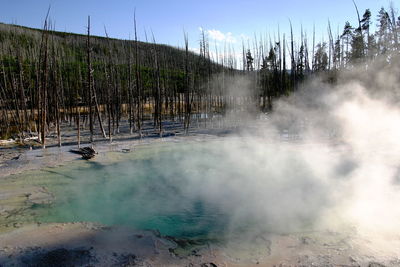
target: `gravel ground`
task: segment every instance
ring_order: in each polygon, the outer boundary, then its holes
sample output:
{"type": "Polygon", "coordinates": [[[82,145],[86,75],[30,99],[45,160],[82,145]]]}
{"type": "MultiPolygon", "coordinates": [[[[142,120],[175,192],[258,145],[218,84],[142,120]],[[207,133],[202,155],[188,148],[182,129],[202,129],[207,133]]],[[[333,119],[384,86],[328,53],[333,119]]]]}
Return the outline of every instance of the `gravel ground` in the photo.
{"type": "MultiPolygon", "coordinates": [[[[208,244],[199,246],[190,240],[179,240],[169,237],[164,237],[155,232],[134,230],[116,226],[110,227],[87,222],[42,224],[32,223],[20,224],[17,222],[0,227],[0,266],[199,266],[203,267],[212,266],[364,266],[368,267],[391,266],[400,266],[400,236],[384,237],[378,236],[360,237],[355,230],[349,230],[337,232],[328,230],[324,231],[280,234],[266,233],[250,237],[246,240],[234,239],[225,244],[208,244]]],[[[68,151],[72,148],[76,148],[76,137],[72,128],[63,130],[63,146],[58,148],[56,137],[49,137],[47,149],[40,149],[36,141],[30,141],[22,146],[14,144],[3,145],[0,149],[0,178],[7,182],[11,175],[26,171],[64,164],[81,157],[68,151]]],[[[160,142],[195,142],[221,138],[236,132],[237,128],[224,129],[218,128],[209,129],[192,128],[188,136],[184,135],[180,126],[171,124],[166,130],[163,139],[151,129],[149,121],[143,138],[126,133],[126,129],[111,143],[97,135],[94,147],[98,154],[96,160],[107,160],[104,156],[111,151],[130,151],[141,145],[160,142]]],[[[11,189],[4,185],[0,190],[0,222],[13,215],[18,221],[19,215],[24,214],[26,205],[51,203],[53,197],[46,187],[29,186],[21,187],[15,186],[11,189]],[[15,203],[24,203],[16,207],[15,203]]],[[[88,139],[88,133],[84,131],[82,140],[85,144],[88,139]]]]}

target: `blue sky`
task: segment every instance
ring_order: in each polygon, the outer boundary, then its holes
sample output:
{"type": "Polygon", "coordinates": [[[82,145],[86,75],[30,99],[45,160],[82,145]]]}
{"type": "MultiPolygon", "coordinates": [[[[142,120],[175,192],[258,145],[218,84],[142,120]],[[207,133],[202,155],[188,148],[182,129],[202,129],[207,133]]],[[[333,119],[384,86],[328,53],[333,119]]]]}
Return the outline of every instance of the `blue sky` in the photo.
{"type": "MultiPolygon", "coordinates": [[[[355,26],[356,20],[356,14],[351,0],[238,0],[234,1],[222,0],[198,0],[194,1],[184,0],[81,0],[0,0],[0,22],[18,24],[31,27],[41,27],[49,4],[51,4],[51,17],[55,24],[56,30],[79,33],[84,33],[86,29],[87,18],[90,14],[92,21],[92,34],[97,35],[104,35],[104,26],[106,26],[110,37],[127,39],[133,34],[133,12],[136,7],[138,28],[141,40],[145,39],[143,31],[153,32],[157,42],[178,46],[183,46],[183,30],[188,33],[191,47],[196,47],[200,36],[199,26],[208,31],[210,40],[218,43],[229,42],[235,45],[240,45],[242,39],[255,34],[277,34],[278,24],[281,31],[288,33],[289,19],[293,22],[295,32],[299,34],[301,24],[310,37],[315,23],[317,36],[320,40],[326,32],[328,18],[335,34],[337,29],[341,30],[347,19],[355,26]]],[[[381,7],[389,7],[391,0],[356,0],[362,14],[367,7],[371,9],[375,20],[375,16],[381,7]]]]}

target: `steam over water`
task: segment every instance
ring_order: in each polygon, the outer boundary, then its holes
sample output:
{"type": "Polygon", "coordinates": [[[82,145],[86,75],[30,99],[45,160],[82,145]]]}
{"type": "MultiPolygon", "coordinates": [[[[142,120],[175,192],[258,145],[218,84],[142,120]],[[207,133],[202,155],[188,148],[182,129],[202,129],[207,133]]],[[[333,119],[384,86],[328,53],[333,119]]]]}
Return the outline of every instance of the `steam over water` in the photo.
{"type": "Polygon", "coordinates": [[[183,145],[175,144],[171,146],[163,147],[154,150],[136,151],[130,154],[125,154],[127,159],[108,165],[102,165],[94,162],[88,167],[68,172],[68,176],[73,177],[73,181],[56,189],[58,197],[55,207],[48,213],[47,221],[94,221],[109,225],[127,225],[139,229],[146,229],[159,230],[162,234],[183,237],[192,237],[218,233],[224,229],[229,218],[229,212],[224,211],[217,203],[208,200],[202,187],[194,188],[192,182],[201,185],[205,179],[206,172],[210,169],[219,156],[210,154],[211,149],[197,145],[183,145]],[[198,168],[194,169],[194,165],[185,167],[184,162],[187,157],[191,158],[195,157],[199,160],[195,163],[198,168]]]}
{"type": "Polygon", "coordinates": [[[239,141],[227,140],[207,143],[176,144],[160,147],[154,150],[150,148],[128,154],[125,160],[107,165],[92,162],[84,168],[77,168],[55,172],[66,181],[53,189],[56,194],[56,203],[46,216],[45,221],[94,221],[109,225],[127,225],[135,228],[159,230],[162,234],[180,237],[206,237],[213,238],[250,231],[273,231],[288,230],[294,222],[298,231],[299,227],[311,227],[315,218],[319,214],[322,203],[328,204],[323,184],[317,181],[299,154],[284,147],[279,151],[265,150],[265,160],[255,159],[253,154],[244,143],[235,148],[239,141]],[[276,164],[282,160],[287,160],[287,168],[276,170],[276,164]],[[242,150],[241,159],[231,153],[233,149],[242,150]],[[292,180],[294,175],[300,178],[292,180]]]}
{"type": "Polygon", "coordinates": [[[314,80],[308,83],[291,97],[276,102],[274,113],[268,115],[266,120],[254,122],[255,127],[245,129],[238,136],[216,141],[150,147],[127,154],[121,162],[105,165],[90,161],[85,168],[70,168],[63,173],[66,182],[53,188],[57,198],[55,205],[47,213],[45,221],[94,221],[111,225],[128,225],[136,228],[159,230],[162,234],[183,237],[228,237],[240,234],[253,234],[259,232],[287,232],[322,229],[346,230],[352,229],[364,235],[390,236],[397,232],[400,221],[400,181],[399,177],[400,135],[400,113],[398,91],[398,69],[395,65],[388,69],[376,63],[367,70],[355,69],[348,73],[340,74],[337,85],[332,86],[319,80],[314,80]],[[284,140],[288,134],[301,140],[295,142],[284,140]]]}

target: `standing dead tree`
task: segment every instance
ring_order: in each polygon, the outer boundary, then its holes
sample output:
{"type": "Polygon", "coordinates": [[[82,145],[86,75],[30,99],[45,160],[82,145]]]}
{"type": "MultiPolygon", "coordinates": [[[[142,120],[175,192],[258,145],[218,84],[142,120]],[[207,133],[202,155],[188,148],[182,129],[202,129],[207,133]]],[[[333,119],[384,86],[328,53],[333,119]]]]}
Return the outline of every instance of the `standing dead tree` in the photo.
{"type": "Polygon", "coordinates": [[[184,84],[185,88],[184,89],[185,112],[184,129],[186,134],[188,134],[190,125],[192,109],[192,101],[190,97],[191,95],[191,88],[189,72],[189,49],[188,36],[185,32],[184,36],[185,44],[185,70],[184,75],[185,79],[184,84]]]}
{"type": "Polygon", "coordinates": [[[162,135],[162,92],[160,74],[159,57],[155,40],[154,34],[152,34],[153,42],[153,47],[154,67],[155,73],[154,78],[155,82],[154,95],[154,126],[158,128],[160,138],[162,135]]]}
{"type": "Polygon", "coordinates": [[[135,74],[136,96],[136,108],[137,114],[136,118],[137,126],[139,134],[139,137],[142,138],[142,130],[143,112],[143,108],[142,97],[143,95],[140,78],[140,72],[139,51],[139,47],[137,34],[136,19],[136,12],[135,10],[134,17],[134,21],[135,43],[135,74]]]}
{"type": "Polygon", "coordinates": [[[98,103],[97,101],[96,92],[94,89],[93,70],[91,60],[91,54],[90,31],[90,16],[88,16],[87,39],[87,88],[89,95],[89,112],[90,134],[90,141],[92,144],[94,140],[93,138],[94,134],[93,117],[93,104],[95,107],[95,112],[97,113],[99,124],[103,137],[106,138],[105,130],[104,130],[101,118],[101,116],[98,103]]]}
{"type": "MultiPolygon", "coordinates": [[[[139,42],[136,30],[136,13],[134,19],[135,39],[131,41],[90,36],[90,16],[87,35],[72,35],[51,30],[47,14],[43,30],[37,30],[0,23],[0,138],[23,138],[26,131],[36,131],[42,147],[47,147],[52,132],[56,132],[58,144],[61,145],[61,130],[64,122],[78,125],[78,144],[81,130],[86,131],[90,127],[91,142],[96,132],[94,128],[97,124],[105,137],[101,116],[108,116],[108,139],[119,134],[120,119],[126,114],[129,122],[129,134],[137,131],[141,137],[145,120],[154,115],[154,131],[163,135],[168,129],[165,122],[170,119],[175,123],[183,124],[183,131],[187,134],[195,119],[198,127],[214,127],[214,119],[222,127],[224,122],[240,122],[241,110],[260,111],[270,112],[274,100],[295,91],[301,82],[318,72],[324,73],[328,82],[334,82],[340,68],[351,68],[358,65],[368,67],[368,61],[384,56],[390,66],[399,54],[399,37],[400,21],[396,10],[392,8],[388,12],[383,8],[379,12],[376,32],[370,34],[371,13],[368,9],[361,18],[354,0],[358,23],[354,28],[347,22],[342,35],[333,33],[328,20],[329,42],[316,41],[315,28],[310,39],[301,28],[301,40],[296,38],[290,21],[290,36],[280,33],[272,38],[254,36],[253,47],[250,41],[243,45],[243,70],[238,69],[239,61],[233,45],[220,49],[215,46],[215,53],[210,53],[207,31],[202,32],[199,55],[189,51],[188,37],[185,33],[185,47],[178,49],[169,46],[156,44],[154,36],[151,43],[139,42]],[[243,77],[247,84],[241,86],[252,90],[244,94],[234,94],[231,83],[243,77]]],[[[146,126],[151,124],[146,120],[146,126]]]]}
{"type": "Polygon", "coordinates": [[[47,96],[48,72],[48,44],[49,36],[48,31],[49,27],[48,22],[48,18],[50,9],[49,7],[44,24],[44,30],[43,28],[41,47],[39,55],[40,79],[38,93],[39,117],[40,133],[42,148],[46,148],[46,133],[47,129],[46,128],[47,109],[48,107],[47,96]]]}

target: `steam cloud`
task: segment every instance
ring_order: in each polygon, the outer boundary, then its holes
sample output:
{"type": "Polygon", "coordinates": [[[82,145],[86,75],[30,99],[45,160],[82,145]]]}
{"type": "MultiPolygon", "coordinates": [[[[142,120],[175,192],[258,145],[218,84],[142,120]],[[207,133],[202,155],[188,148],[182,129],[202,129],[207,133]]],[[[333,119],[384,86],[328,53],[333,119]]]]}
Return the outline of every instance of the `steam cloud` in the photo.
{"type": "MultiPolygon", "coordinates": [[[[390,235],[397,232],[400,221],[400,209],[396,206],[400,199],[399,174],[400,123],[399,94],[399,64],[394,59],[390,67],[385,61],[378,61],[366,68],[355,68],[346,72],[339,73],[338,82],[333,86],[323,82],[324,77],[317,78],[304,85],[302,89],[294,95],[276,103],[276,109],[269,122],[259,128],[265,133],[267,128],[279,133],[286,133],[290,136],[298,136],[304,141],[299,143],[266,142],[265,137],[252,138],[252,132],[242,134],[251,138],[246,138],[247,151],[251,151],[246,158],[242,157],[237,162],[258,162],[258,166],[253,166],[259,175],[253,191],[254,196],[259,196],[263,203],[261,210],[266,221],[277,220],[276,225],[289,231],[299,227],[305,218],[313,221],[313,227],[335,228],[340,227],[355,227],[360,234],[390,235]]],[[[240,156],[246,153],[232,153],[240,156]]]]}
{"type": "MultiPolygon", "coordinates": [[[[386,61],[377,61],[366,68],[362,67],[339,73],[337,82],[334,86],[324,81],[325,77],[315,78],[303,85],[301,89],[290,97],[276,101],[274,112],[264,122],[254,121],[257,126],[241,132],[240,137],[224,141],[222,146],[218,146],[219,160],[209,169],[202,168],[203,160],[191,157],[178,161],[177,169],[201,169],[201,178],[190,177],[187,190],[197,189],[201,197],[219,205],[232,216],[231,227],[250,218],[267,231],[291,232],[311,228],[336,229],[340,227],[355,228],[361,234],[375,233],[381,235],[397,233],[400,222],[400,173],[399,162],[400,148],[399,65],[395,59],[389,66],[386,61]],[[287,142],[283,140],[292,137],[301,141],[287,142]],[[280,140],[276,140],[276,136],[280,136],[280,140]]],[[[246,82],[241,79],[232,85],[231,94],[240,94],[240,89],[234,84],[239,84],[242,90],[246,82]]]]}
{"type": "MultiPolygon", "coordinates": [[[[273,232],[288,232],[309,229],[334,229],[355,228],[361,234],[374,233],[381,235],[396,233],[400,224],[400,167],[399,162],[400,148],[399,69],[399,65],[393,62],[391,66],[377,61],[367,69],[355,68],[339,75],[337,85],[330,85],[323,81],[324,77],[316,78],[304,84],[302,88],[291,96],[274,103],[275,110],[266,120],[253,122],[256,126],[242,131],[239,135],[205,145],[200,152],[193,153],[189,147],[182,153],[168,153],[168,160],[155,157],[148,169],[133,168],[129,163],[116,167],[106,167],[101,171],[114,179],[104,179],[109,192],[101,196],[95,189],[93,198],[104,198],[100,208],[106,212],[110,223],[125,219],[134,219],[139,215],[130,213],[130,205],[140,202],[157,212],[167,213],[177,208],[188,209],[186,199],[198,199],[213,206],[228,218],[224,231],[226,235],[244,228],[273,232]],[[129,191],[132,186],[132,177],[149,175],[146,171],[169,180],[168,185],[174,185],[166,201],[149,206],[149,201],[157,194],[166,194],[154,184],[149,188],[142,184],[136,185],[134,194],[129,191]],[[121,205],[115,207],[113,200],[122,189],[125,193],[121,205]],[[286,141],[293,136],[295,141],[286,141]],[[177,189],[179,194],[174,195],[177,189]]],[[[86,212],[98,212],[84,201],[77,205],[86,212]]],[[[249,83],[240,78],[235,84],[241,87],[249,83]]],[[[88,194],[87,186],[81,186],[82,194],[88,194]]],[[[232,88],[232,92],[237,93],[237,88],[232,88]]],[[[160,182],[160,187],[166,186],[160,182]]]]}

